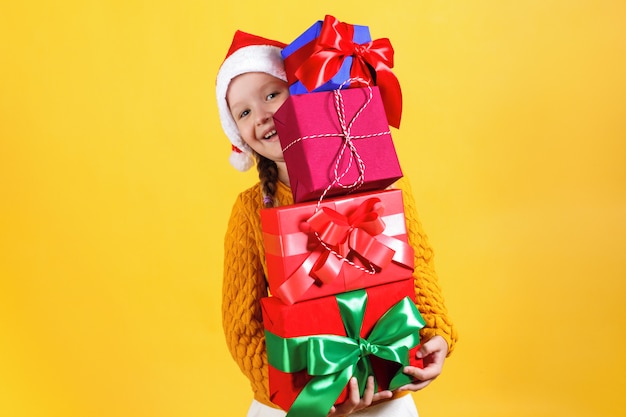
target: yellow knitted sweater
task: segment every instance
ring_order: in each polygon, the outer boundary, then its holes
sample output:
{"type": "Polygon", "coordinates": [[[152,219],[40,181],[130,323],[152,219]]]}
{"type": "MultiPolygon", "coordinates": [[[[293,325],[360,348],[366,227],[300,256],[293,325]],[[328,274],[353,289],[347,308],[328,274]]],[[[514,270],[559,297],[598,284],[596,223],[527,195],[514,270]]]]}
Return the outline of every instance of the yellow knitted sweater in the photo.
{"type": "MultiPolygon", "coordinates": [[[[249,380],[256,400],[269,406],[278,407],[269,401],[266,351],[260,299],[268,295],[265,277],[267,273],[259,211],[263,207],[261,186],[258,184],[241,193],[234,203],[225,238],[225,252],[222,309],[223,326],[228,347],[230,352],[242,371],[249,380]]],[[[407,179],[402,177],[393,187],[402,189],[404,202],[409,244],[415,249],[415,265],[414,276],[416,299],[416,304],[427,325],[419,332],[423,342],[436,335],[440,335],[447,341],[449,348],[448,355],[453,351],[457,338],[456,330],[448,316],[433,263],[433,252],[419,220],[413,195],[407,179]]],[[[276,196],[277,206],[293,204],[292,192],[287,186],[279,182],[276,196]]]]}

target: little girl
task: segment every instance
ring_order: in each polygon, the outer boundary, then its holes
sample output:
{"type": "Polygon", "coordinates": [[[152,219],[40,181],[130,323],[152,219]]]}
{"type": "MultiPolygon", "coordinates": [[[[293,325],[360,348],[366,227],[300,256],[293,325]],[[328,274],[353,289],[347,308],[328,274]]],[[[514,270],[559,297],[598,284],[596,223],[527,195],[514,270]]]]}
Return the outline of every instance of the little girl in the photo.
{"type": "MultiPolygon", "coordinates": [[[[217,74],[216,87],[217,100],[221,124],[232,145],[230,161],[237,170],[246,171],[255,163],[259,174],[259,183],[240,193],[234,204],[225,237],[225,253],[222,308],[223,314],[223,326],[229,350],[242,371],[250,381],[254,396],[247,416],[285,416],[285,412],[270,401],[268,390],[267,358],[260,300],[268,295],[266,276],[267,272],[259,211],[263,208],[294,204],[282,150],[273,122],[273,114],[290,95],[280,51],[286,44],[237,31],[224,61],[217,74]]],[[[417,215],[414,199],[407,180],[403,178],[393,186],[402,189],[409,244],[415,249],[414,285],[417,306],[427,324],[420,332],[422,346],[417,355],[424,361],[424,368],[407,367],[403,370],[417,381],[394,391],[374,392],[373,379],[369,377],[363,397],[359,395],[357,382],[353,377],[348,386],[349,398],[343,403],[330,409],[329,417],[353,414],[357,416],[417,416],[417,411],[410,392],[424,388],[440,374],[445,359],[452,351],[457,338],[456,330],[448,317],[433,263],[433,253],[417,215]]]]}

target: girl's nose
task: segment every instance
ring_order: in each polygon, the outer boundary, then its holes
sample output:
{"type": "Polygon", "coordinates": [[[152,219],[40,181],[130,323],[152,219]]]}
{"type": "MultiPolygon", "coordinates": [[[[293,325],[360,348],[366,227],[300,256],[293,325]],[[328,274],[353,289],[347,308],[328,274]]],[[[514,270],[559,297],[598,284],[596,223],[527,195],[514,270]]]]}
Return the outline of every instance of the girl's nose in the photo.
{"type": "Polygon", "coordinates": [[[257,124],[260,125],[261,125],[265,123],[272,117],[272,113],[268,111],[264,110],[264,111],[259,112],[257,119],[257,124]]]}

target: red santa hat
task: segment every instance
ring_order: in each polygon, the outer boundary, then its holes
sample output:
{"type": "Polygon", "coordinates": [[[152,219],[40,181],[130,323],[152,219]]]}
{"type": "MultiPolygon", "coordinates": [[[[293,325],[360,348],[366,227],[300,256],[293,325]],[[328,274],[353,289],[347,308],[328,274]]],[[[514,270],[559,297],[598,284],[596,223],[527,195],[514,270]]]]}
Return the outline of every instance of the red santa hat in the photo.
{"type": "Polygon", "coordinates": [[[216,91],[219,114],[222,127],[232,145],[232,151],[229,158],[232,165],[240,171],[247,171],[254,163],[250,147],[244,142],[240,135],[236,124],[231,114],[226,98],[229,85],[232,79],[242,74],[252,72],[259,72],[266,73],[287,82],[283,60],[280,52],[287,45],[280,42],[267,39],[237,30],[225,59],[219,69],[216,81],[216,91]]]}

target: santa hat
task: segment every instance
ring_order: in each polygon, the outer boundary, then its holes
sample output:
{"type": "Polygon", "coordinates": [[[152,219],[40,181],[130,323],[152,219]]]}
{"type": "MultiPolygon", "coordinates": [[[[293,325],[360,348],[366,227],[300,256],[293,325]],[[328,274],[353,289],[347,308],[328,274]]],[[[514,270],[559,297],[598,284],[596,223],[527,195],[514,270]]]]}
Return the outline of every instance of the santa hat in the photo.
{"type": "Polygon", "coordinates": [[[240,171],[247,171],[254,163],[250,147],[244,142],[240,135],[236,124],[231,114],[226,98],[229,85],[232,79],[241,74],[252,72],[259,72],[266,73],[287,82],[281,51],[286,45],[280,42],[267,39],[240,31],[236,31],[225,59],[218,72],[216,82],[216,89],[217,101],[220,119],[223,129],[232,144],[232,151],[229,158],[232,165],[240,171]]]}

